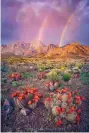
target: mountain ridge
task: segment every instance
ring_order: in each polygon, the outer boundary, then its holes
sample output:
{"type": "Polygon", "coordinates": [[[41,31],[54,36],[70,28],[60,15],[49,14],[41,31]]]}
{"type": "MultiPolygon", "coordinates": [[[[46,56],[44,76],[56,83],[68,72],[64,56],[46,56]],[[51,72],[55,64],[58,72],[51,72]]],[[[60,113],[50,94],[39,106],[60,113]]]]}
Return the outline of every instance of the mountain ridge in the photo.
{"type": "Polygon", "coordinates": [[[7,45],[5,45],[1,46],[1,54],[2,56],[6,54],[9,55],[14,54],[12,55],[21,56],[30,56],[28,57],[35,56],[33,57],[43,55],[45,57],[67,57],[78,56],[80,57],[89,56],[89,46],[80,44],[81,43],[75,42],[74,42],[65,46],[61,47],[59,47],[53,44],[50,44],[47,46],[44,44],[39,40],[34,40],[29,43],[19,42],[7,45]]]}

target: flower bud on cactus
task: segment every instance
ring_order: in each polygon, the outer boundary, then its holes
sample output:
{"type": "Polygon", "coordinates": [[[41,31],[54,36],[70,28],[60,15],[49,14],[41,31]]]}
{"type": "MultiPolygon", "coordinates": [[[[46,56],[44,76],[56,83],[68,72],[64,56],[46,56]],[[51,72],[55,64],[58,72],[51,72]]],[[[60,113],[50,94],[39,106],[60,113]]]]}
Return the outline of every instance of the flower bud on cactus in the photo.
{"type": "Polygon", "coordinates": [[[59,85],[59,83],[57,82],[54,83],[54,88],[57,89],[59,85]]]}
{"type": "Polygon", "coordinates": [[[62,102],[62,103],[61,107],[64,108],[68,107],[67,106],[67,103],[66,102],[62,102]]]}
{"type": "Polygon", "coordinates": [[[55,102],[53,100],[50,105],[51,109],[52,108],[55,106],[55,102]]]}
{"type": "Polygon", "coordinates": [[[58,108],[60,107],[58,106],[54,106],[52,109],[52,114],[55,116],[59,115],[59,113],[57,109],[58,108]]]}
{"type": "Polygon", "coordinates": [[[49,82],[49,85],[52,86],[53,86],[53,82],[49,82]]]}
{"type": "Polygon", "coordinates": [[[32,109],[35,109],[37,105],[37,103],[33,103],[28,106],[28,107],[32,109]]]}
{"type": "Polygon", "coordinates": [[[61,118],[65,118],[66,117],[66,113],[62,113],[61,111],[60,116],[61,118]]]}
{"type": "Polygon", "coordinates": [[[49,85],[51,86],[49,87],[51,91],[55,91],[53,90],[55,89],[53,85],[49,85]]]}
{"type": "Polygon", "coordinates": [[[57,100],[56,103],[57,106],[60,106],[61,104],[61,100],[57,100]]]}
{"type": "Polygon", "coordinates": [[[68,95],[67,94],[63,94],[62,97],[62,101],[65,102],[68,100],[68,95]]]}
{"type": "Polygon", "coordinates": [[[48,110],[49,107],[51,107],[51,98],[46,98],[44,101],[45,106],[48,110]]]}
{"type": "Polygon", "coordinates": [[[72,113],[67,115],[66,118],[67,120],[71,122],[75,122],[77,114],[78,113],[74,112],[72,113]]]}

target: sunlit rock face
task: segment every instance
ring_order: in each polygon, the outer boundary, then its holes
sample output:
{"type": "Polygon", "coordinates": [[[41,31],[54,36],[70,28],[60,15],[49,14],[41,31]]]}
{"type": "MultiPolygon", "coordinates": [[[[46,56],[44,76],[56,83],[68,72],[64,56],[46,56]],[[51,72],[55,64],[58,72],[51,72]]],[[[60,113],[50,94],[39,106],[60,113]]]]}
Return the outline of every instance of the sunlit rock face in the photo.
{"type": "Polygon", "coordinates": [[[40,41],[38,40],[34,40],[30,43],[24,43],[20,42],[9,45],[6,45],[1,47],[1,52],[3,56],[3,54],[6,55],[4,54],[9,55],[13,55],[28,56],[34,56],[32,55],[36,56],[35,55],[37,56],[38,54],[41,55],[39,54],[44,54],[45,57],[56,57],[54,58],[59,57],[78,57],[76,56],[80,57],[89,56],[89,46],[86,46],[81,44],[77,42],[73,42],[72,44],[69,44],[65,46],[61,47],[59,47],[53,44],[50,44],[47,46],[40,41]]]}

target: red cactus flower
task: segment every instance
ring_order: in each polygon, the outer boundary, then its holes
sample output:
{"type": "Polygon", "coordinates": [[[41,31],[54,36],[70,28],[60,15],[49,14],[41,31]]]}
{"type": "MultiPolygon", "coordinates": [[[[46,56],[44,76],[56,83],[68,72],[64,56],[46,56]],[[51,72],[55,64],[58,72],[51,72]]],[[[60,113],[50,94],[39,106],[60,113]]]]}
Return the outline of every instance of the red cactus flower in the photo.
{"type": "Polygon", "coordinates": [[[50,101],[53,99],[49,98],[44,99],[48,102],[52,102],[50,101]]]}
{"type": "Polygon", "coordinates": [[[27,93],[30,93],[30,89],[29,90],[28,88],[27,93]]]}
{"type": "Polygon", "coordinates": [[[19,96],[23,98],[24,98],[24,94],[20,94],[19,96]]]}
{"type": "Polygon", "coordinates": [[[36,95],[35,94],[34,99],[38,99],[40,98],[36,95]]]}
{"type": "Polygon", "coordinates": [[[50,87],[48,86],[50,85],[48,81],[46,84],[45,82],[45,86],[48,87],[50,87]]]}
{"type": "Polygon", "coordinates": [[[65,93],[70,89],[66,88],[61,91],[64,93],[65,93]]]}
{"type": "Polygon", "coordinates": [[[15,91],[14,93],[11,94],[11,97],[15,97],[17,95],[15,91]]]}
{"type": "Polygon", "coordinates": [[[74,106],[70,108],[68,113],[70,114],[71,113],[75,111],[75,110],[74,106]]]}
{"type": "Polygon", "coordinates": [[[69,113],[71,113],[75,111],[75,107],[74,106],[69,109],[69,113]]]}
{"type": "Polygon", "coordinates": [[[56,124],[57,127],[62,125],[63,123],[61,119],[57,121],[56,124]]]}
{"type": "Polygon", "coordinates": [[[37,93],[38,97],[42,97],[42,94],[41,93],[37,93]]]}
{"type": "Polygon", "coordinates": [[[76,101],[77,104],[81,104],[81,100],[79,99],[77,100],[76,101]]]}
{"type": "Polygon", "coordinates": [[[81,113],[81,109],[78,109],[77,112],[79,115],[81,113]]]}
{"type": "Polygon", "coordinates": [[[59,95],[58,100],[61,100],[62,98],[62,96],[60,96],[59,95]]]}
{"type": "Polygon", "coordinates": [[[69,88],[65,88],[66,91],[69,91],[69,88]]]}
{"type": "Polygon", "coordinates": [[[30,93],[33,94],[35,92],[31,89],[30,88],[30,93]]]}
{"type": "Polygon", "coordinates": [[[49,82],[50,87],[52,84],[53,86],[53,82],[49,82]]]}
{"type": "Polygon", "coordinates": [[[83,96],[80,96],[81,100],[84,101],[87,99],[83,96]]]}
{"type": "Polygon", "coordinates": [[[56,109],[60,115],[61,109],[60,107],[56,107],[56,109]]]}
{"type": "Polygon", "coordinates": [[[40,100],[38,99],[33,99],[34,102],[38,102],[40,100]]]}
{"type": "Polygon", "coordinates": [[[57,89],[56,92],[61,93],[61,90],[59,89],[57,89]]]}
{"type": "Polygon", "coordinates": [[[68,92],[68,98],[69,100],[72,96],[72,92],[68,92]]]}
{"type": "Polygon", "coordinates": [[[78,94],[78,91],[76,90],[75,89],[74,94],[78,94]]]}
{"type": "Polygon", "coordinates": [[[65,108],[61,108],[61,112],[65,112],[67,110],[65,108]]]}
{"type": "Polygon", "coordinates": [[[31,105],[32,103],[32,101],[28,101],[28,105],[31,105]]]}
{"type": "Polygon", "coordinates": [[[78,100],[80,100],[80,96],[75,96],[74,98],[78,100]]]}
{"type": "Polygon", "coordinates": [[[21,93],[19,92],[21,91],[16,91],[17,94],[21,93]]]}
{"type": "Polygon", "coordinates": [[[25,93],[24,98],[26,98],[27,100],[28,97],[25,93]]]}
{"type": "Polygon", "coordinates": [[[25,89],[27,93],[28,89],[29,90],[31,89],[28,87],[25,89]]]}
{"type": "Polygon", "coordinates": [[[55,94],[51,92],[50,95],[51,96],[53,96],[55,94]]]}
{"type": "Polygon", "coordinates": [[[25,91],[22,93],[25,95],[28,93],[25,91]]]}
{"type": "Polygon", "coordinates": [[[38,89],[39,88],[32,88],[32,89],[35,93],[38,89]]]}
{"type": "Polygon", "coordinates": [[[70,104],[71,103],[71,99],[68,99],[67,103],[70,104]]]}
{"type": "Polygon", "coordinates": [[[18,73],[16,73],[15,75],[15,79],[16,77],[17,79],[21,77],[22,76],[18,73]]]}
{"type": "Polygon", "coordinates": [[[41,80],[42,78],[42,76],[40,75],[38,75],[38,79],[41,80]]]}
{"type": "Polygon", "coordinates": [[[15,76],[15,74],[13,73],[12,74],[11,73],[9,77],[11,78],[14,78],[15,76]]]}
{"type": "Polygon", "coordinates": [[[18,98],[19,101],[22,101],[23,98],[20,96],[18,98]]]}

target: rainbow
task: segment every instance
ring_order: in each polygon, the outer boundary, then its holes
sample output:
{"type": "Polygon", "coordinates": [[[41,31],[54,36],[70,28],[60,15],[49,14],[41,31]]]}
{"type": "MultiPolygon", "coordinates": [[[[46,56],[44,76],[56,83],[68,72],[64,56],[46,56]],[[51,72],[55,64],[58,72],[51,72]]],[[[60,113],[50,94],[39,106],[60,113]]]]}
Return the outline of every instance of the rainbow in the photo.
{"type": "Polygon", "coordinates": [[[65,25],[65,26],[61,35],[59,46],[62,47],[62,42],[67,29],[67,28],[71,21],[73,16],[74,16],[75,12],[73,14],[72,12],[72,16],[71,14],[66,24],[65,25]]]}
{"type": "MultiPolygon", "coordinates": [[[[64,36],[68,27],[68,26],[70,23],[75,13],[75,10],[70,16],[68,19],[62,32],[59,44],[59,45],[61,48],[63,44],[62,43],[62,42],[64,38],[64,36]]],[[[40,29],[38,33],[38,37],[37,38],[38,40],[42,40],[43,36],[43,33],[47,23],[50,13],[44,18],[44,19],[40,29]]]]}
{"type": "Polygon", "coordinates": [[[47,23],[49,15],[47,15],[44,20],[39,31],[38,35],[37,40],[40,40],[41,41],[43,37],[43,33],[47,23]]]}

